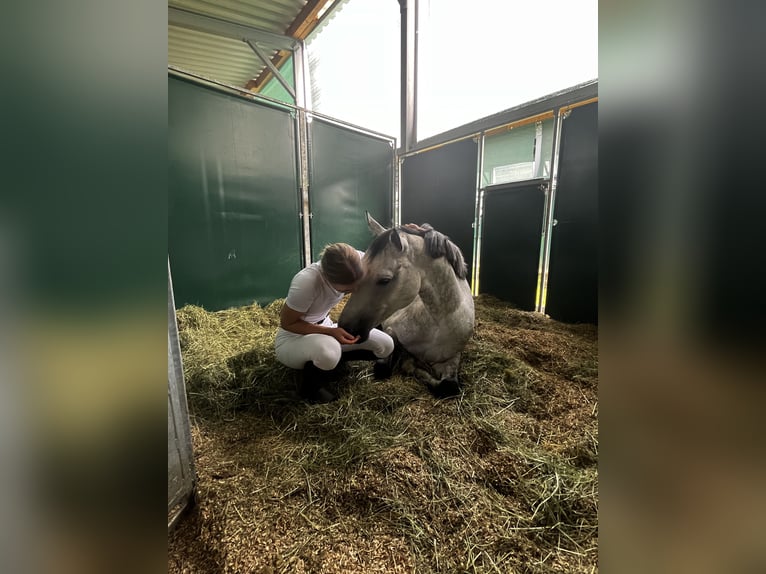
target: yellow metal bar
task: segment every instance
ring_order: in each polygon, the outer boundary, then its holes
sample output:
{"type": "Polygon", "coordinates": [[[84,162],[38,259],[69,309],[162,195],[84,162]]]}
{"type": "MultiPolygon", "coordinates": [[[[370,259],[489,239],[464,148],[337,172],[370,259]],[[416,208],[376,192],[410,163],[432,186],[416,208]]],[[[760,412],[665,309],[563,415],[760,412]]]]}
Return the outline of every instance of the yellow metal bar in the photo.
{"type": "Polygon", "coordinates": [[[594,97],[583,101],[574,103],[560,108],[560,112],[563,113],[572,109],[596,102],[598,101],[598,97],[594,97]]]}
{"type": "Polygon", "coordinates": [[[489,136],[504,132],[519,127],[547,119],[550,119],[554,117],[554,111],[549,111],[526,118],[488,130],[485,132],[485,136],[489,136]]]}

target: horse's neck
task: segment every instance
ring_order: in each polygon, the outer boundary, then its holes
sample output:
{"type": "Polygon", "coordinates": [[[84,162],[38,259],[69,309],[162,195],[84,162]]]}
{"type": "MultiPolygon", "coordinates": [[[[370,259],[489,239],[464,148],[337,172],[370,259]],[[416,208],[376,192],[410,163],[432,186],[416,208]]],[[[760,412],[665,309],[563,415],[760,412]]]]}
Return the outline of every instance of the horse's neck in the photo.
{"type": "Polygon", "coordinates": [[[421,286],[419,295],[424,305],[433,313],[442,313],[446,310],[454,309],[461,304],[462,296],[459,283],[449,262],[443,257],[434,259],[422,251],[418,256],[420,260],[421,286]]]}

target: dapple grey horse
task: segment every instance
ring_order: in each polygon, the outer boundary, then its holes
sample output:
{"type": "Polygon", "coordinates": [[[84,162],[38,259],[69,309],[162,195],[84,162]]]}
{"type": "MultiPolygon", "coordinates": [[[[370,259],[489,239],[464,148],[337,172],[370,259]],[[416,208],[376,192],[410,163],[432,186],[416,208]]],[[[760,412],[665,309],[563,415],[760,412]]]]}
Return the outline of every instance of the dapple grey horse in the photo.
{"type": "Polygon", "coordinates": [[[348,301],[340,317],[339,326],[365,339],[371,328],[380,325],[411,357],[401,362],[403,370],[425,382],[435,396],[444,397],[457,395],[460,391],[458,372],[461,353],[474,330],[474,304],[467,278],[467,268],[461,250],[445,236],[427,224],[418,225],[410,224],[387,230],[367,213],[368,227],[376,236],[364,255],[365,274],[348,301]]]}

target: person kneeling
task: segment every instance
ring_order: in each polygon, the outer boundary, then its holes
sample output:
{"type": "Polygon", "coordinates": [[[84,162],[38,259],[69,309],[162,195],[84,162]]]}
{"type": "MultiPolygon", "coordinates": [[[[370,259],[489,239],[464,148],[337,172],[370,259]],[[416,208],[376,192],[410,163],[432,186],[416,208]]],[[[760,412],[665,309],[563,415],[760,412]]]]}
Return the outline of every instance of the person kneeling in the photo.
{"type": "MultiPolygon", "coordinates": [[[[348,360],[366,360],[383,359],[389,356],[394,348],[394,341],[389,335],[378,329],[372,329],[367,340],[359,343],[359,338],[347,332],[330,319],[329,312],[347,294],[352,292],[364,274],[362,259],[364,253],[345,243],[335,243],[324,247],[319,259],[297,273],[292,279],[287,296],[280,312],[280,323],[275,340],[276,357],[283,364],[291,368],[303,370],[299,391],[303,399],[313,403],[327,403],[338,398],[328,387],[336,376],[336,368],[344,356],[348,360]]],[[[387,368],[376,363],[375,370],[376,376],[383,374],[387,368]]]]}

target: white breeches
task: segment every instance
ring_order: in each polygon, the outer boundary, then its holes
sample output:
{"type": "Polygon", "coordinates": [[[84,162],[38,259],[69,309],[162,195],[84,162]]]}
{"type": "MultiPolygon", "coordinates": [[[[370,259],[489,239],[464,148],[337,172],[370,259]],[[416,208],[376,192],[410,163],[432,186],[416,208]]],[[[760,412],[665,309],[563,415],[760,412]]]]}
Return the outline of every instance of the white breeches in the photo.
{"type": "MultiPolygon", "coordinates": [[[[379,358],[384,358],[391,354],[394,348],[394,341],[389,335],[377,329],[372,329],[367,340],[362,343],[347,345],[341,345],[333,336],[321,334],[313,334],[301,335],[279,328],[275,340],[276,360],[291,368],[302,369],[307,361],[312,361],[317,368],[324,370],[333,370],[340,361],[342,352],[354,350],[370,350],[379,358]]],[[[328,317],[321,325],[333,327],[338,326],[328,317]]]]}

